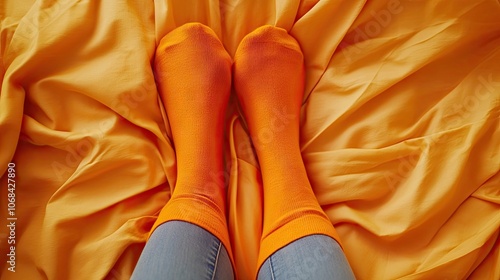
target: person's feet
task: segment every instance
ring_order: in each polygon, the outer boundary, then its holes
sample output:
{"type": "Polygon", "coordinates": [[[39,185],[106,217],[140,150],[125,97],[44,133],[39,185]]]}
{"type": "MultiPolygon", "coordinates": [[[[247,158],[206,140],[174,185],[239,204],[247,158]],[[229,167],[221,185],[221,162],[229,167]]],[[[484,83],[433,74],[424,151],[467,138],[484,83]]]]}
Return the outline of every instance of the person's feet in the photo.
{"type": "MultiPolygon", "coordinates": [[[[299,133],[300,111],[304,88],[304,67],[303,56],[297,41],[283,29],[270,26],[265,26],[257,29],[244,38],[237,50],[233,67],[233,74],[234,85],[256,150],[263,174],[264,184],[270,180],[276,180],[276,174],[278,173],[285,178],[294,178],[288,173],[303,172],[303,167],[299,145],[299,133]],[[272,176],[267,174],[272,172],[272,176]]],[[[289,183],[296,183],[308,184],[307,180],[303,182],[294,181],[289,183]]]]}
{"type": "Polygon", "coordinates": [[[177,159],[177,167],[179,171],[177,184],[182,184],[186,179],[191,184],[206,184],[214,179],[205,177],[212,173],[217,174],[218,169],[221,168],[223,126],[224,116],[231,88],[231,59],[216,35],[210,28],[198,23],[189,23],[178,28],[166,35],[161,41],[157,49],[154,65],[160,93],[170,123],[177,159]]]}
{"type": "Polygon", "coordinates": [[[299,139],[300,111],[304,88],[304,67],[303,56],[298,42],[283,29],[265,25],[246,36],[240,44],[236,53],[233,68],[233,81],[257,154],[263,178],[264,216],[261,246],[259,256],[259,266],[273,253],[290,243],[302,237],[314,234],[321,234],[337,238],[336,232],[328,218],[321,208],[311,188],[301,156],[299,139]]]}
{"type": "Polygon", "coordinates": [[[226,248],[230,251],[230,245],[225,214],[225,184],[217,175],[223,172],[222,148],[223,142],[223,123],[231,87],[231,59],[214,32],[209,28],[199,23],[190,23],[177,28],[164,37],[157,48],[154,64],[156,79],[162,102],[165,108],[170,126],[177,159],[177,181],[171,198],[161,212],[153,229],[162,223],[171,220],[181,220],[195,224],[207,230],[221,240],[226,248]]]}

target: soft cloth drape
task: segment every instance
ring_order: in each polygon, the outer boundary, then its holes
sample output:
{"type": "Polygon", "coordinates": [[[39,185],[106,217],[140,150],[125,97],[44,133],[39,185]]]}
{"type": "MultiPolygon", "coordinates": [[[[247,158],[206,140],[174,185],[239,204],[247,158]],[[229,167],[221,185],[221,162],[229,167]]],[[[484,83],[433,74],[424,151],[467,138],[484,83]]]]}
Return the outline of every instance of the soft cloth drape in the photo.
{"type": "MultiPolygon", "coordinates": [[[[26,1],[9,0],[0,2],[1,40],[0,148],[1,220],[7,222],[7,167],[10,161],[16,164],[16,273],[8,271],[8,232],[3,224],[0,238],[2,279],[128,279],[161,207],[167,202],[176,179],[175,151],[171,143],[168,121],[160,104],[151,65],[156,45],[167,32],[187,22],[200,22],[214,29],[232,56],[242,38],[257,27],[268,24],[286,28],[300,43],[306,59],[306,88],[301,125],[302,154],[315,194],[339,233],[348,258],[358,279],[500,279],[500,172],[500,3],[496,0],[301,0],[223,0],[105,1],[48,0],[26,1]]],[[[246,129],[232,98],[227,118],[225,173],[214,175],[214,180],[227,180],[230,230],[238,277],[246,280],[255,268],[261,234],[262,200],[260,171],[246,129]]]]}

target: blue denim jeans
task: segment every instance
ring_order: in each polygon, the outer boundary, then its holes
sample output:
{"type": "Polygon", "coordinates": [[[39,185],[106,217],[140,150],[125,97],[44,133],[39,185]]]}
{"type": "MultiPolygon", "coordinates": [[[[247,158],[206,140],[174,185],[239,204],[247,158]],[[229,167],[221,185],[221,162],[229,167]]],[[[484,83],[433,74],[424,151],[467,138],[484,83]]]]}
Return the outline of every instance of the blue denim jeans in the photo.
{"type": "MultiPolygon", "coordinates": [[[[157,279],[219,279],[223,280],[234,279],[234,272],[227,251],[218,238],[196,225],[180,221],[171,221],[161,225],[153,232],[142,253],[131,278],[138,280],[157,279]]],[[[258,279],[288,280],[301,279],[355,279],[351,269],[342,250],[336,241],[329,237],[322,235],[311,235],[297,240],[274,253],[264,262],[258,273],[258,279]]]]}

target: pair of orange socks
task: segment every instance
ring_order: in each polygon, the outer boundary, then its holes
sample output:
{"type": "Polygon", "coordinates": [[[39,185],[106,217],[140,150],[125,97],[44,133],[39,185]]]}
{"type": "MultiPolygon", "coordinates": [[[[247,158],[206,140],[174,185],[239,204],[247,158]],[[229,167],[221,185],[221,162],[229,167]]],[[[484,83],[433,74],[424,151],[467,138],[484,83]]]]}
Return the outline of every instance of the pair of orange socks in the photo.
{"type": "Polygon", "coordinates": [[[299,120],[304,88],[304,71],[303,56],[297,41],[283,29],[267,26],[259,28],[246,36],[240,44],[234,58],[234,64],[216,35],[210,28],[198,23],[190,23],[177,28],[162,39],[157,49],[154,66],[160,93],[171,128],[177,159],[177,181],[171,198],[161,212],[152,230],[162,223],[173,220],[186,221],[200,226],[220,239],[232,258],[230,242],[226,219],[226,196],[224,182],[213,179],[223,171],[222,152],[224,114],[233,82],[241,106],[256,150],[263,178],[264,222],[257,269],[273,253],[299,238],[314,234],[323,234],[339,240],[330,221],[319,205],[310,185],[301,156],[299,144],[299,120]]]}

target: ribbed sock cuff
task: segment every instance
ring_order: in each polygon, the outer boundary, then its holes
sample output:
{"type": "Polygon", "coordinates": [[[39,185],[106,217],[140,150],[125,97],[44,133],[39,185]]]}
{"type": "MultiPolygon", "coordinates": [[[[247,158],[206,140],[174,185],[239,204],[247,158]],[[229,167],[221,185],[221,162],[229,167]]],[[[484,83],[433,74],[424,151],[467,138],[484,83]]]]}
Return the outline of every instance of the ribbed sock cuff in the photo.
{"type": "Polygon", "coordinates": [[[158,226],[169,221],[183,221],[191,223],[204,229],[219,239],[225,247],[228,253],[234,270],[235,267],[228,230],[227,222],[225,218],[225,214],[215,203],[208,199],[200,196],[192,195],[186,195],[179,197],[175,197],[170,200],[161,211],[157,219],[150,232],[150,236],[158,226]]]}

